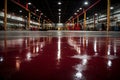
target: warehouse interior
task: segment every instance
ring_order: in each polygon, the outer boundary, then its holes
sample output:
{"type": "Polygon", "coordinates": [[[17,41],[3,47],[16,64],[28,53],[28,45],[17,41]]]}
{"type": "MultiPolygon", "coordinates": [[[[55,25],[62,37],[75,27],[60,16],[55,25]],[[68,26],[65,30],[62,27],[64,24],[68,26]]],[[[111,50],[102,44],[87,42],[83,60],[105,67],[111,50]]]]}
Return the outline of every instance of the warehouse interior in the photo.
{"type": "MultiPolygon", "coordinates": [[[[69,0],[63,1],[59,0],[53,1],[49,1],[47,0],[43,1],[35,0],[37,1],[28,0],[24,1],[16,0],[8,0],[8,1],[6,4],[8,6],[6,12],[7,10],[6,23],[6,30],[42,30],[40,31],[49,30],[90,30],[94,31],[95,30],[107,30],[107,28],[112,31],[119,31],[120,21],[120,16],[119,1],[115,1],[111,0],[110,2],[106,1],[99,0],[83,1],[79,0],[75,1],[67,1],[69,0]],[[101,28],[101,26],[104,26],[104,28],[102,29],[101,28]],[[87,4],[84,3],[86,2],[87,4]],[[39,1],[39,5],[38,3],[39,1]],[[15,7],[17,8],[14,8],[15,7]]],[[[1,1],[0,14],[0,25],[1,30],[5,30],[5,21],[4,23],[5,18],[4,13],[5,11],[5,0],[3,0],[1,1]]]]}
{"type": "Polygon", "coordinates": [[[120,0],[1,0],[0,5],[0,80],[120,80],[120,0]]]}

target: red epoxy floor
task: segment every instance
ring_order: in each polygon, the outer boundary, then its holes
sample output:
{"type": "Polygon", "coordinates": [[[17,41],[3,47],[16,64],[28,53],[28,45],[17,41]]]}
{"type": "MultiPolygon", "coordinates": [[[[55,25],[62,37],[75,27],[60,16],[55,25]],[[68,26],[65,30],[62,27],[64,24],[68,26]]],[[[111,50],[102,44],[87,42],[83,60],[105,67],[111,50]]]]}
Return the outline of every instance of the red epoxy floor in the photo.
{"type": "Polygon", "coordinates": [[[102,32],[53,32],[48,31],[50,32],[45,31],[47,32],[0,32],[1,37],[0,38],[0,80],[120,80],[120,36],[119,38],[120,33],[118,32],[108,32],[110,33],[102,32]]]}

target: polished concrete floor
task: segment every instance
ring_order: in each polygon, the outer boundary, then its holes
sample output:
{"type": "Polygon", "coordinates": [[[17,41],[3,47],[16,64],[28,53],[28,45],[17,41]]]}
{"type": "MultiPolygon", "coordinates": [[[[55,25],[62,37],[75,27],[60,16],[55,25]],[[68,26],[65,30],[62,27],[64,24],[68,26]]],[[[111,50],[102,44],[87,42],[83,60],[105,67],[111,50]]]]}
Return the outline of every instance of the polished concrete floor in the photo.
{"type": "Polygon", "coordinates": [[[1,30],[0,35],[0,80],[120,80],[120,32],[109,32],[97,31],[99,32],[94,31],[88,32],[84,31],[78,32],[80,31],[44,31],[40,32],[36,31],[12,31],[2,32],[1,30]]]}

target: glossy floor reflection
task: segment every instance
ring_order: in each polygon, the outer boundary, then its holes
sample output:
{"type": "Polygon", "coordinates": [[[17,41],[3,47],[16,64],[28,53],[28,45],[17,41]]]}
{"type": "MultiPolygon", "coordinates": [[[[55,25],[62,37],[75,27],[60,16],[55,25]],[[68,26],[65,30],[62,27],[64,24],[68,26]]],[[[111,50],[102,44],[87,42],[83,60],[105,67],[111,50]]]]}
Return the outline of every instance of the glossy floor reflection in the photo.
{"type": "Polygon", "coordinates": [[[1,37],[0,38],[0,80],[120,80],[120,33],[118,32],[108,32],[110,33],[102,32],[54,32],[50,31],[52,32],[0,32],[1,37]]]}

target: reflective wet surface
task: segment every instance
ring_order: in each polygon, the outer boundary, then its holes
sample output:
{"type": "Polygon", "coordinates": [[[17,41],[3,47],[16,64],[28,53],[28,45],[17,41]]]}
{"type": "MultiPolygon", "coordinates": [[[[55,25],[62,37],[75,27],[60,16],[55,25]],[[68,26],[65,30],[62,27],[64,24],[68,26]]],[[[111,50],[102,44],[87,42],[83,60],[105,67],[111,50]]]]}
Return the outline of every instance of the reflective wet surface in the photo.
{"type": "Polygon", "coordinates": [[[120,80],[120,32],[108,32],[110,33],[104,32],[78,32],[72,31],[74,32],[62,31],[55,31],[35,32],[25,32],[19,31],[21,32],[0,32],[0,80],[120,80]]]}

